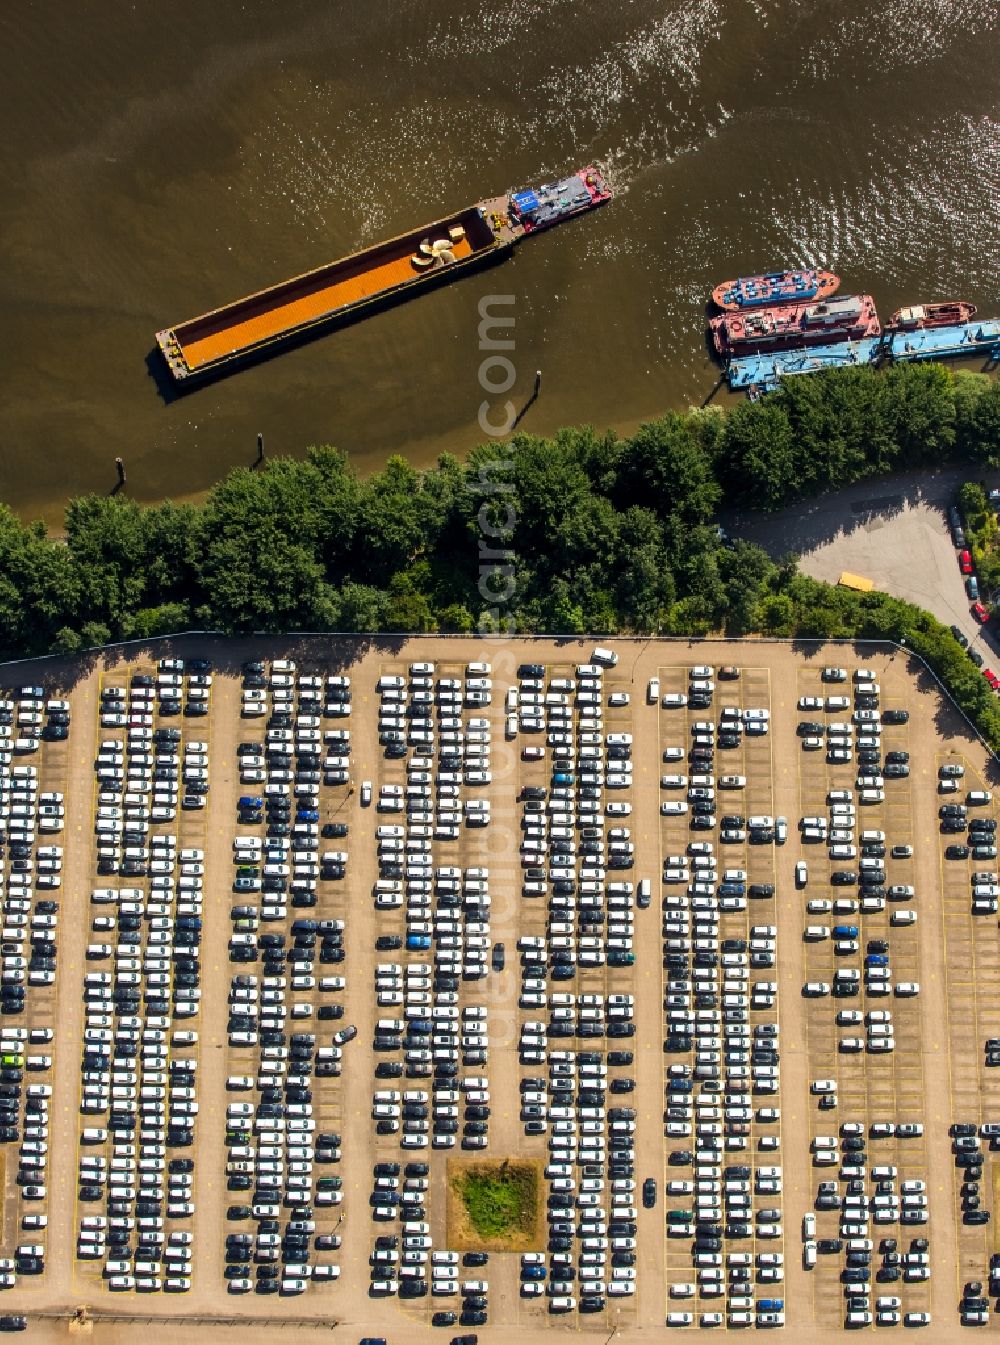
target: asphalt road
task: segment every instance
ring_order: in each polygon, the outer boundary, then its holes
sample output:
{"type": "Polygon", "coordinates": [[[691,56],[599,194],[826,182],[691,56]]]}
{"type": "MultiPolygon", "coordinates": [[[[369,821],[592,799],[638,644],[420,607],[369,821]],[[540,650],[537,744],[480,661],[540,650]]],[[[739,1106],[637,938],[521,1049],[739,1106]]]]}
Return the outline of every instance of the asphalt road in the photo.
{"type": "MultiPolygon", "coordinates": [[[[956,502],[957,490],[965,480],[981,478],[976,472],[950,469],[932,473],[925,472],[868,480],[772,514],[733,514],[725,520],[732,535],[761,545],[775,558],[795,553],[802,572],[835,585],[844,571],[872,579],[875,588],[928,610],[947,626],[957,625],[989,662],[1000,660],[1000,643],[973,618],[947,523],[947,507],[956,502]]],[[[990,478],[987,488],[998,483],[990,478]]]]}

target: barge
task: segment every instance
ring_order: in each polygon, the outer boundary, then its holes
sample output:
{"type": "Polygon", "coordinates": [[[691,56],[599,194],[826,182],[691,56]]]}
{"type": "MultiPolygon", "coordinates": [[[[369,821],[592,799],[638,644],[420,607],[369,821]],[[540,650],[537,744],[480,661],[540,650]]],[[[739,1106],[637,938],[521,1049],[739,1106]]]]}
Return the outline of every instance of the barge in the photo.
{"type": "Polygon", "coordinates": [[[504,258],[520,240],[605,204],[613,195],[602,172],[592,164],[554,182],[483,201],[445,217],[156,333],[156,342],[176,383],[185,384],[233,369],[249,359],[402,300],[429,287],[448,282],[470,270],[504,258]]]}
{"type": "Polygon", "coordinates": [[[716,306],[724,312],[736,312],[746,309],[785,304],[821,301],[830,298],[839,288],[840,278],[828,270],[807,269],[774,272],[722,282],[712,290],[712,299],[716,306]]]}
{"type": "Polygon", "coordinates": [[[788,304],[742,312],[727,312],[710,320],[714,348],[719,355],[725,357],[826,345],[844,341],[857,341],[878,336],[881,329],[873,298],[869,295],[846,295],[825,302],[788,304]]]}
{"type": "Polygon", "coordinates": [[[899,363],[972,357],[992,362],[1000,359],[1000,320],[978,320],[946,327],[928,327],[910,331],[886,330],[881,336],[820,346],[737,356],[729,361],[726,374],[731,391],[744,390],[753,398],[775,389],[783,378],[830,369],[870,365],[877,367],[887,362],[899,363]]]}

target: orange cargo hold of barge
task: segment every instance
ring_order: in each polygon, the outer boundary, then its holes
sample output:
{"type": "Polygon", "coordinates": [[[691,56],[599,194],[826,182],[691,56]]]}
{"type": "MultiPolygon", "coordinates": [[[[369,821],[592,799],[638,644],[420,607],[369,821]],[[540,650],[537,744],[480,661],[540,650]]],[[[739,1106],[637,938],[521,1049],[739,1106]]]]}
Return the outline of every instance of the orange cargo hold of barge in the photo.
{"type": "MultiPolygon", "coordinates": [[[[405,246],[401,255],[380,260],[361,259],[356,269],[337,272],[333,276],[307,278],[301,287],[285,295],[275,296],[273,302],[257,311],[250,310],[242,318],[237,314],[220,318],[218,326],[206,321],[203,331],[181,336],[181,347],[190,367],[194,369],[241,349],[255,346],[291,329],[310,323],[334,311],[384,292],[415,278],[411,260],[412,246],[405,246]]],[[[472,248],[466,237],[450,248],[457,260],[471,254],[472,248]]]]}

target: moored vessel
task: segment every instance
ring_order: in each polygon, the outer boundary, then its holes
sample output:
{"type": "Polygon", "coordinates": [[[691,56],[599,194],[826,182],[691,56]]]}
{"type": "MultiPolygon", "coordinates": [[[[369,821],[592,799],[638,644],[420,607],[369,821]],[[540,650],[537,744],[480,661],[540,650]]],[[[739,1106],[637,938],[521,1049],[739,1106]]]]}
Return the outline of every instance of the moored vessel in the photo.
{"type": "Polygon", "coordinates": [[[841,279],[830,271],[811,269],[777,271],[723,282],[712,290],[712,300],[723,311],[734,312],[749,308],[824,300],[836,293],[841,279]]]}
{"type": "Polygon", "coordinates": [[[963,301],[949,301],[904,307],[894,312],[885,325],[887,331],[892,330],[902,331],[955,326],[968,322],[977,312],[976,305],[963,301]]]}
{"type": "Polygon", "coordinates": [[[719,355],[725,357],[822,345],[844,341],[855,341],[878,336],[881,328],[874,301],[871,295],[847,295],[828,301],[780,305],[746,312],[727,312],[710,320],[714,348],[719,355]]]}

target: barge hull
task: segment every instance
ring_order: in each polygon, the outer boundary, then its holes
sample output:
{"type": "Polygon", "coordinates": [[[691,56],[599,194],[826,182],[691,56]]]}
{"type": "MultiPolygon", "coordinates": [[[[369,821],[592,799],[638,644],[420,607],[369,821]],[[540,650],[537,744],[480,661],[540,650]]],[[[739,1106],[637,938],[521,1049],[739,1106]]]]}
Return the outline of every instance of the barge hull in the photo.
{"type": "Polygon", "coordinates": [[[368,311],[400,301],[417,291],[433,287],[506,254],[515,240],[514,232],[502,225],[495,227],[484,211],[495,203],[486,202],[309,272],[157,333],[157,342],[178,382],[205,376],[291,341],[297,342],[368,311]],[[462,228],[464,237],[451,241],[452,260],[418,272],[411,261],[422,242],[429,239],[446,239],[453,228],[462,228]]]}

